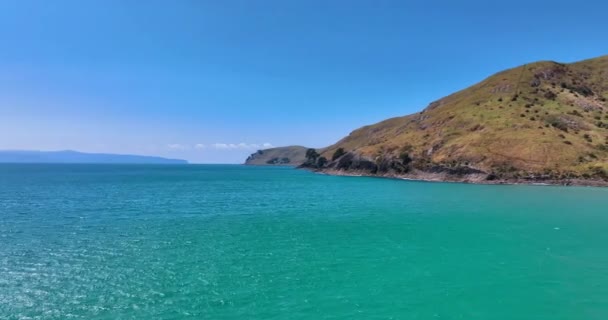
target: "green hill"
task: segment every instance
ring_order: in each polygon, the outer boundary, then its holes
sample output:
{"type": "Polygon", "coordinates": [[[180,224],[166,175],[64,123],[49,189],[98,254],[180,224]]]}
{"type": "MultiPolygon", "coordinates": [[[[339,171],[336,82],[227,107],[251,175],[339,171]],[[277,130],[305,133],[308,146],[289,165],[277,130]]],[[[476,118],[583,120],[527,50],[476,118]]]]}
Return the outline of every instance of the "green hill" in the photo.
{"type": "Polygon", "coordinates": [[[262,150],[259,150],[248,157],[245,162],[246,165],[288,165],[297,166],[302,164],[306,159],[305,155],[308,148],[300,146],[289,146],[285,147],[280,147],[262,150]]]}
{"type": "Polygon", "coordinates": [[[531,182],[605,184],[608,178],[608,55],[598,58],[570,64],[547,61],[532,63],[498,73],[475,85],[434,102],[420,113],[390,119],[358,129],[320,154],[330,160],[340,147],[346,153],[322,166],[309,161],[307,166],[331,173],[380,175],[419,179],[483,182],[531,182]]]}

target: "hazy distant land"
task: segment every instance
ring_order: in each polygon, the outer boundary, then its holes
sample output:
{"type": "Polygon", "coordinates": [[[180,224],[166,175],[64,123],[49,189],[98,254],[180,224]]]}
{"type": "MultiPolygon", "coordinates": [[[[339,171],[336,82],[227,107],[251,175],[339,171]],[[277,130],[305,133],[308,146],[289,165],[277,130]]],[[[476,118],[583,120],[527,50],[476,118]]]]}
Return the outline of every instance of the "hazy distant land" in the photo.
{"type": "Polygon", "coordinates": [[[171,159],[153,156],[130,155],[95,153],[84,153],[70,150],[62,151],[37,151],[15,150],[5,150],[0,152],[0,163],[71,163],[126,164],[187,164],[187,160],[175,159],[171,159]]]}

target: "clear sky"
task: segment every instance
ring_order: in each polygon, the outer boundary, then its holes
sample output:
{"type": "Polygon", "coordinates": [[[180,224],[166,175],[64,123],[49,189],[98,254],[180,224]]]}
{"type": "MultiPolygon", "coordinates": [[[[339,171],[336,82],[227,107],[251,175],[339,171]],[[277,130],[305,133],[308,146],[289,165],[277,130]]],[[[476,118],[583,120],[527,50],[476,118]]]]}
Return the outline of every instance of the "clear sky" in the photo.
{"type": "Polygon", "coordinates": [[[432,101],[477,82],[500,70],[540,59],[570,62],[608,54],[608,4],[604,1],[353,1],[304,1],[108,0],[0,1],[0,149],[74,150],[168,156],[206,163],[238,163],[259,147],[297,144],[315,147],[328,146],[358,127],[392,117],[417,112],[432,101]]]}

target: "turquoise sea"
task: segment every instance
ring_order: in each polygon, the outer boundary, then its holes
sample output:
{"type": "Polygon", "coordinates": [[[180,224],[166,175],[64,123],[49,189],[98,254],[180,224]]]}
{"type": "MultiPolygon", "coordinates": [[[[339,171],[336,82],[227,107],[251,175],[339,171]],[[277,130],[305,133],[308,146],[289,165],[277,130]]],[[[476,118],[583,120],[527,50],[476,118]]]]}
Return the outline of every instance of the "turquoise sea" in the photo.
{"type": "Polygon", "coordinates": [[[326,176],[289,168],[201,165],[0,165],[0,319],[487,319],[608,319],[608,189],[578,187],[496,186],[415,182],[374,178],[326,176]]]}

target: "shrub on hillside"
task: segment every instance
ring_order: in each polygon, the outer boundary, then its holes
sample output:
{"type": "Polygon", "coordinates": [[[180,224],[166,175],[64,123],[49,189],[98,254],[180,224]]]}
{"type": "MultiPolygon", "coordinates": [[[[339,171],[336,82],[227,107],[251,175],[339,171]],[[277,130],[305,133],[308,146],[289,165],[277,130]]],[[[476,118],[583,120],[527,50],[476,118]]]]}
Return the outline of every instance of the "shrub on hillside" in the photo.
{"type": "Polygon", "coordinates": [[[585,140],[591,143],[592,141],[592,139],[590,135],[588,134],[584,134],[583,137],[585,140]]]}
{"type": "Polygon", "coordinates": [[[560,117],[556,116],[550,116],[545,119],[545,122],[550,125],[556,128],[565,132],[568,132],[568,124],[565,120],[560,117]]]}
{"type": "Polygon", "coordinates": [[[575,110],[571,111],[566,113],[574,116],[583,117],[583,116],[579,111],[575,110]]]}
{"type": "Polygon", "coordinates": [[[556,94],[551,91],[549,91],[544,94],[544,96],[545,98],[551,100],[555,100],[557,96],[556,94]]]}

